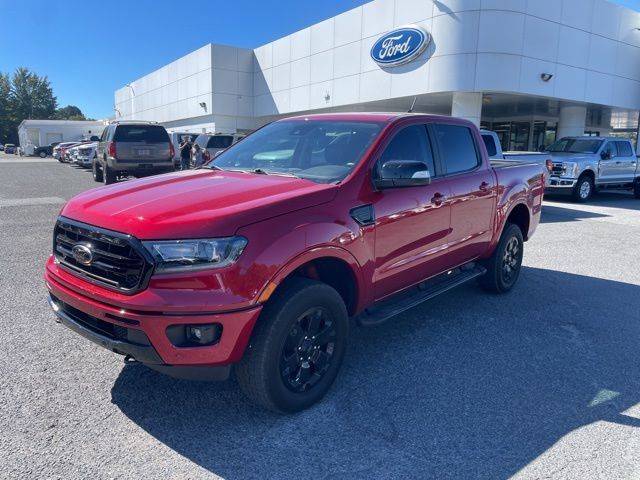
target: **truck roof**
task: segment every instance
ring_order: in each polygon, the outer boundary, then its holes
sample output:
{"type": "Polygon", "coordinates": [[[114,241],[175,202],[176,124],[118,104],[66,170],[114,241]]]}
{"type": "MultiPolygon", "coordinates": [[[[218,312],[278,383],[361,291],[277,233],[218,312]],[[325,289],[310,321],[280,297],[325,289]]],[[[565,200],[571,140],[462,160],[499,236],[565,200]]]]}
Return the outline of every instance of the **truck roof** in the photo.
{"type": "Polygon", "coordinates": [[[369,121],[388,122],[402,118],[413,117],[423,117],[427,120],[446,120],[450,121],[453,119],[464,122],[464,120],[448,116],[428,114],[424,113],[392,112],[345,112],[343,113],[328,113],[320,114],[300,115],[283,118],[278,121],[289,120],[303,120],[307,119],[322,120],[340,120],[363,121],[369,121]]]}

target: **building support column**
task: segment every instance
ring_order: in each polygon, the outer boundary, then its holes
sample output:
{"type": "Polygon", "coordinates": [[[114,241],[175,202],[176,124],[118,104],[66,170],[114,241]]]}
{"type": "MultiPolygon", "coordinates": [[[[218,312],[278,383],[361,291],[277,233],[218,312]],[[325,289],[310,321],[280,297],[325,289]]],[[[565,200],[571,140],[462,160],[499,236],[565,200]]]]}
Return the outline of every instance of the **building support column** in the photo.
{"type": "Polygon", "coordinates": [[[453,96],[451,116],[462,118],[470,121],[480,128],[482,109],[482,102],[483,96],[482,92],[454,92],[453,96]]]}
{"type": "Polygon", "coordinates": [[[565,105],[561,105],[560,109],[557,135],[557,139],[572,136],[583,136],[585,131],[587,110],[587,106],[565,105]]]}

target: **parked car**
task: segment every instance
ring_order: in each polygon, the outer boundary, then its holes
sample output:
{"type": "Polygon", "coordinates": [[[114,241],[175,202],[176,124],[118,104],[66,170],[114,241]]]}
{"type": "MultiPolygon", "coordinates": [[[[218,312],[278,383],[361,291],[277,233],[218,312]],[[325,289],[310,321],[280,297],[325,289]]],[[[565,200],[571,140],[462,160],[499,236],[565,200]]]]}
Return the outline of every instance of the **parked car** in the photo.
{"type": "Polygon", "coordinates": [[[174,148],[164,127],[156,123],[127,121],[129,122],[115,122],[109,125],[104,131],[97,147],[97,157],[93,162],[93,176],[95,181],[104,183],[108,185],[116,182],[119,176],[132,176],[141,177],[174,171],[174,148]]]}
{"type": "Polygon", "coordinates": [[[47,146],[43,146],[35,147],[34,151],[34,155],[39,157],[44,158],[48,156],[52,156],[54,147],[58,145],[61,142],[55,142],[47,146]]]}
{"type": "Polygon", "coordinates": [[[65,149],[72,145],[76,144],[78,142],[62,142],[57,145],[53,148],[53,152],[52,156],[60,162],[63,162],[64,160],[62,153],[65,149]]]}
{"type": "Polygon", "coordinates": [[[639,162],[630,139],[616,137],[564,137],[547,148],[553,159],[553,168],[547,191],[551,193],[563,193],[570,194],[576,202],[587,202],[597,190],[612,189],[632,190],[636,199],[640,199],[640,175],[639,162]]]}
{"type": "Polygon", "coordinates": [[[498,137],[495,132],[486,130],[481,130],[481,135],[489,156],[494,164],[499,160],[504,161],[504,165],[511,163],[536,163],[546,168],[546,183],[548,184],[550,175],[553,168],[553,162],[550,153],[510,151],[503,151],[498,137]]]}
{"type": "Polygon", "coordinates": [[[17,149],[15,145],[13,144],[5,144],[4,148],[4,152],[7,154],[15,154],[17,153],[17,149]]]}
{"type": "Polygon", "coordinates": [[[0,143],[0,151],[4,151],[4,145],[0,143]]]}
{"type": "Polygon", "coordinates": [[[237,133],[231,134],[218,133],[216,134],[201,134],[196,138],[194,143],[199,145],[203,152],[208,151],[212,159],[218,154],[244,138],[246,135],[237,133]]]}
{"type": "MultiPolygon", "coordinates": [[[[351,316],[362,326],[378,324],[474,278],[489,292],[508,293],[519,279],[524,242],[531,238],[539,222],[544,188],[544,168],[531,164],[492,167],[478,129],[467,120],[417,114],[328,114],[289,118],[271,123],[225,151],[203,169],[124,183],[105,189],[93,189],[76,196],[64,206],[55,225],[53,254],[46,264],[45,277],[51,305],[61,323],[102,346],[171,376],[214,379],[226,379],[233,365],[240,387],[254,402],[276,411],[299,411],[317,402],[334,382],[345,352],[351,316]]],[[[401,347],[389,339],[389,350],[401,347]]],[[[116,127],[116,153],[121,152],[116,127]]]]}
{"type": "Polygon", "coordinates": [[[80,166],[84,168],[91,168],[94,160],[97,158],[97,142],[91,142],[93,143],[88,143],[77,146],[77,153],[75,157],[75,163],[80,166]]]}

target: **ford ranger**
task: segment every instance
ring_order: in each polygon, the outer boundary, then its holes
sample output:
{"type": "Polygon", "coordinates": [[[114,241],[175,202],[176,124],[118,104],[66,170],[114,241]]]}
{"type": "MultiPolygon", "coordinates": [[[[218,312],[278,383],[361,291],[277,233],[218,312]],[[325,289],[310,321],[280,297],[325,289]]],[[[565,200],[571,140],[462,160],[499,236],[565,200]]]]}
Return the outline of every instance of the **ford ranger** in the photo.
{"type": "Polygon", "coordinates": [[[547,185],[547,193],[563,193],[570,194],[576,202],[587,202],[596,191],[607,189],[620,189],[633,191],[635,198],[640,199],[640,169],[638,160],[631,141],[625,138],[613,137],[565,137],[546,148],[553,158],[553,168],[550,179],[547,185]]]}
{"type": "Polygon", "coordinates": [[[543,166],[523,164],[492,167],[478,129],[468,121],[448,117],[390,113],[381,114],[326,114],[283,119],[265,126],[222,153],[202,168],[92,189],[73,198],[62,208],[53,233],[53,253],[46,264],[45,279],[51,306],[61,323],[101,346],[125,356],[125,361],[136,362],[176,377],[200,379],[226,379],[233,365],[240,388],[255,402],[275,411],[299,411],[317,402],[333,384],[345,353],[351,317],[361,326],[378,324],[474,278],[489,292],[506,293],[516,284],[523,257],[523,243],[530,238],[539,223],[544,187],[543,166]]]}

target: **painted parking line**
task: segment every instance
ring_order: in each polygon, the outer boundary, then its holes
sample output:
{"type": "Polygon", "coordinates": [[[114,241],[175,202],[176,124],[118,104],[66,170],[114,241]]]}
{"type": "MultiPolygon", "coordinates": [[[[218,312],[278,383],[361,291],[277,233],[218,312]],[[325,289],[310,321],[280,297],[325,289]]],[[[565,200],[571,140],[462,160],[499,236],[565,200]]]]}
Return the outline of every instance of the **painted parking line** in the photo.
{"type": "Polygon", "coordinates": [[[30,206],[43,205],[57,205],[66,203],[65,199],[58,197],[34,197],[30,198],[24,198],[6,199],[0,198],[0,208],[5,207],[30,206]]]}

